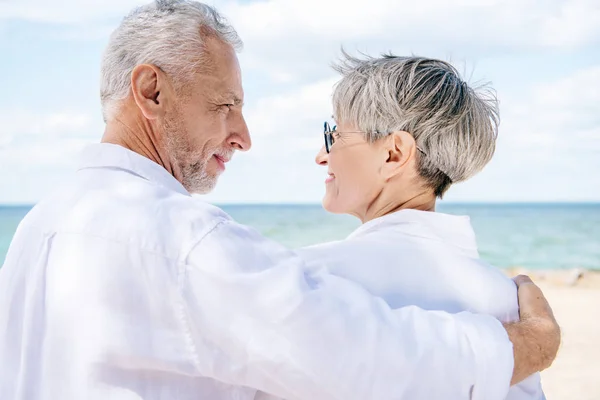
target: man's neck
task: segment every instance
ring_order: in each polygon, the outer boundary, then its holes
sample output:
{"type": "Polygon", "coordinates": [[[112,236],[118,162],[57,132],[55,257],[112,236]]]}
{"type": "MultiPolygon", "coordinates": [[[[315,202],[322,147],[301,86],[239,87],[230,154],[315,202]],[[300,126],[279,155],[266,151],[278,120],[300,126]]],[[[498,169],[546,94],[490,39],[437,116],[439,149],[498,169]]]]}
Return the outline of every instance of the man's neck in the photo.
{"type": "Polygon", "coordinates": [[[162,145],[156,131],[147,120],[140,121],[134,120],[129,122],[118,117],[108,122],[107,122],[104,134],[101,140],[102,143],[109,143],[119,145],[145,157],[164,167],[169,173],[175,177],[178,172],[169,158],[166,151],[162,145]]]}

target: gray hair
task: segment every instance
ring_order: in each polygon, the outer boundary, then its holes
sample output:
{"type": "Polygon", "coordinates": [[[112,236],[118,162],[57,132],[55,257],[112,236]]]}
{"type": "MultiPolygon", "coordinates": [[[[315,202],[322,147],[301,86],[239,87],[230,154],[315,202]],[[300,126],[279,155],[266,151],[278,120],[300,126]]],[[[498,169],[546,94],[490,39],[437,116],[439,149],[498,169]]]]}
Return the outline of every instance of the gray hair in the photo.
{"type": "Polygon", "coordinates": [[[128,96],[131,88],[131,73],[136,66],[142,64],[154,64],[170,75],[179,90],[183,88],[191,76],[208,62],[203,55],[203,43],[206,36],[214,36],[238,50],[242,48],[242,42],[234,29],[214,8],[199,2],[182,0],[158,0],[152,3],[136,8],[126,17],[112,34],[102,59],[100,91],[103,116],[105,121],[112,119],[118,110],[122,101],[128,96]]]}
{"type": "Polygon", "coordinates": [[[421,152],[418,157],[418,172],[428,186],[432,187],[436,196],[441,197],[452,183],[463,181],[473,176],[487,164],[494,154],[499,122],[498,104],[494,91],[485,87],[472,89],[461,78],[457,70],[448,62],[422,57],[400,57],[389,54],[378,58],[368,57],[364,59],[355,58],[343,51],[344,59],[333,67],[344,76],[336,85],[333,96],[334,115],[337,120],[353,124],[361,131],[365,132],[367,140],[372,142],[396,131],[405,131],[411,134],[421,152]]]}

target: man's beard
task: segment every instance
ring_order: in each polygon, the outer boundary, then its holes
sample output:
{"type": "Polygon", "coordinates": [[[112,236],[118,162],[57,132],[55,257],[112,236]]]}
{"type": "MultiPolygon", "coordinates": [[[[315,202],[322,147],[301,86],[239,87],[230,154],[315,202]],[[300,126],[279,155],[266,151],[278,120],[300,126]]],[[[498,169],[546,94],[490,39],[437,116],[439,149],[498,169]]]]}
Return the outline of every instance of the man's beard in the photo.
{"type": "Polygon", "coordinates": [[[217,176],[212,176],[207,173],[207,167],[212,155],[203,153],[202,151],[194,151],[191,146],[188,139],[188,135],[181,121],[179,113],[175,113],[172,117],[167,117],[164,124],[164,134],[166,138],[166,147],[172,163],[178,167],[181,175],[181,183],[188,192],[195,194],[206,194],[213,190],[217,182],[217,176]]]}

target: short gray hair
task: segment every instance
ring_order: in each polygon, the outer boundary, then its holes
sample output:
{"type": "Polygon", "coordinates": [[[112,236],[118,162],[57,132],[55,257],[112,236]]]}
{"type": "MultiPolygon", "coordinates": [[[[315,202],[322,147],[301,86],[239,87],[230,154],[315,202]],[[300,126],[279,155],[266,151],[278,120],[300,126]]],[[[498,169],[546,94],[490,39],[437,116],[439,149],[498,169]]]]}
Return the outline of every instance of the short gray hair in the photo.
{"type": "Polygon", "coordinates": [[[441,197],[452,183],[463,181],[473,176],[487,164],[494,154],[499,122],[498,103],[494,92],[486,87],[472,88],[462,80],[457,70],[449,63],[434,59],[419,57],[400,57],[388,54],[378,58],[367,57],[363,59],[352,57],[343,50],[343,60],[333,67],[344,76],[336,85],[333,96],[334,117],[340,122],[353,124],[367,135],[367,140],[374,141],[396,131],[406,131],[412,135],[423,154],[419,152],[418,173],[433,190],[436,196],[441,197]]]}
{"type": "Polygon", "coordinates": [[[214,8],[199,2],[182,0],[158,0],[152,3],[136,8],[126,17],[112,34],[102,59],[100,91],[103,116],[105,121],[112,119],[118,110],[120,104],[128,95],[131,88],[131,73],[136,66],[142,64],[154,64],[170,75],[179,89],[183,88],[189,79],[206,61],[203,57],[203,45],[205,37],[213,35],[238,50],[242,48],[242,43],[234,28],[214,8]]]}

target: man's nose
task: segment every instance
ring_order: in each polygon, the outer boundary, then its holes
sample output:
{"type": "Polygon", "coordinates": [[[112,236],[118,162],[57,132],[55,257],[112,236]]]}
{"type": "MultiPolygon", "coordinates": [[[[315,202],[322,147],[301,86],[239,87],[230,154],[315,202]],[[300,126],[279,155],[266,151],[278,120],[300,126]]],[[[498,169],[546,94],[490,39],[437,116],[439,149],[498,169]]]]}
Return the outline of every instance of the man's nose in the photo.
{"type": "Polygon", "coordinates": [[[232,128],[232,134],[230,137],[230,145],[237,150],[244,151],[248,151],[251,147],[252,143],[247,125],[243,115],[240,115],[236,122],[232,128]]]}
{"type": "Polygon", "coordinates": [[[328,152],[327,154],[324,144],[317,154],[315,158],[315,162],[319,165],[324,166],[328,164],[328,152]]]}

